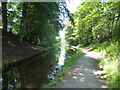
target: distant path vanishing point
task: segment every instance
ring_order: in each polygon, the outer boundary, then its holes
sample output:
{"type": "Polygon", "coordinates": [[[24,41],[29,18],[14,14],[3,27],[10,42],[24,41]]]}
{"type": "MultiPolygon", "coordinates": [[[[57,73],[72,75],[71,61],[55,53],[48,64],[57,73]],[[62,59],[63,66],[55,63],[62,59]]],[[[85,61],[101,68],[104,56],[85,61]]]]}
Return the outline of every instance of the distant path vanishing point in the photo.
{"type": "Polygon", "coordinates": [[[84,54],[80,58],[77,62],[72,68],[73,69],[69,70],[65,76],[65,79],[61,81],[59,85],[58,84],[57,88],[107,88],[107,86],[105,84],[105,80],[101,78],[101,76],[102,72],[98,66],[98,64],[96,60],[102,55],[97,53],[96,53],[83,48],[80,49],[82,49],[84,54]]]}

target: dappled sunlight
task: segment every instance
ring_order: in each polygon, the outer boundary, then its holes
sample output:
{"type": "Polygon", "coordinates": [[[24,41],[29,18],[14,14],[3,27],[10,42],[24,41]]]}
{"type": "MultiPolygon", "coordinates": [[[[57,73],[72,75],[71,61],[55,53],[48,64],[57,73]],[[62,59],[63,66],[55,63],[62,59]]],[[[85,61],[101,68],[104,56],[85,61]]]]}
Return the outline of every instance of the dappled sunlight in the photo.
{"type": "Polygon", "coordinates": [[[81,77],[79,80],[79,82],[84,82],[85,78],[81,77]]]}
{"type": "Polygon", "coordinates": [[[83,53],[85,53],[85,56],[95,59],[97,59],[102,56],[102,53],[98,53],[91,51],[90,51],[86,49],[81,48],[83,53]]]}
{"type": "Polygon", "coordinates": [[[99,53],[93,52],[89,51],[91,52],[87,52],[85,56],[95,59],[97,59],[102,55],[99,53]]]}
{"type": "Polygon", "coordinates": [[[66,87],[73,88],[73,87],[76,88],[92,88],[90,87],[95,88],[107,88],[105,84],[105,80],[103,79],[102,78],[102,74],[106,73],[102,71],[101,71],[98,66],[96,59],[98,59],[99,58],[101,54],[100,54],[93,52],[90,51],[86,49],[82,49],[84,54],[77,62],[71,70],[67,72],[68,76],[65,76],[65,78],[64,83],[60,84],[66,87]],[[69,85],[70,84],[72,85],[69,85]]]}
{"type": "Polygon", "coordinates": [[[99,71],[94,71],[93,74],[96,75],[100,75],[105,73],[105,71],[103,71],[97,70],[99,71]]]}
{"type": "Polygon", "coordinates": [[[120,34],[118,31],[120,28],[120,14],[119,9],[120,3],[116,2],[108,2],[111,0],[102,0],[99,2],[87,2],[87,0],[65,0],[62,2],[54,2],[52,1],[48,2],[43,0],[43,2],[32,3],[24,2],[1,2],[0,4],[2,12],[0,12],[0,20],[2,20],[2,24],[0,21],[0,30],[2,31],[2,35],[0,35],[0,39],[2,39],[2,47],[3,45],[2,52],[2,62],[0,63],[0,67],[3,72],[2,74],[3,78],[0,78],[0,83],[3,83],[3,88],[7,89],[22,88],[56,88],[56,85],[61,81],[59,88],[108,88],[118,88],[117,83],[119,84],[119,76],[118,69],[120,69],[120,56],[118,61],[119,45],[120,37],[116,35],[120,34]]]}
{"type": "Polygon", "coordinates": [[[80,66],[80,68],[74,68],[74,70],[72,70],[68,71],[68,73],[69,77],[65,77],[65,80],[60,81],[64,83],[62,84],[67,83],[69,83],[70,82],[75,84],[68,87],[71,87],[75,85],[77,85],[77,86],[73,88],[78,88],[78,85],[83,88],[92,88],[90,87],[95,88],[97,87],[96,84],[100,87],[97,88],[107,88],[106,85],[103,84],[103,85],[100,83],[104,83],[104,80],[100,79],[101,78],[97,75],[103,73],[100,71],[92,70],[88,68],[83,67],[85,66],[80,66]],[[86,85],[84,85],[85,82],[86,85]]]}
{"type": "Polygon", "coordinates": [[[71,78],[77,79],[79,77],[74,76],[71,78]]]}

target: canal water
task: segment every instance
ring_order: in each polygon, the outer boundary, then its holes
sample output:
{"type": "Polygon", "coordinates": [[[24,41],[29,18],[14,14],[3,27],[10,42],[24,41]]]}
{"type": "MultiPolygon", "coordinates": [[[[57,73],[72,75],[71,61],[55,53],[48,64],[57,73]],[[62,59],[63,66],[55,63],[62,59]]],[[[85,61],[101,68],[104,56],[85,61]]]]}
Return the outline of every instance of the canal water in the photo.
{"type": "Polygon", "coordinates": [[[54,78],[54,76],[57,72],[58,70],[64,63],[63,59],[65,59],[63,54],[65,54],[62,50],[61,53],[57,50],[54,50],[48,53],[49,52],[47,52],[43,54],[31,59],[32,60],[27,60],[19,64],[18,64],[11,68],[7,70],[2,73],[3,75],[3,86],[9,88],[7,89],[22,88],[39,88],[43,85],[50,82],[50,80],[54,78]]]}
{"type": "Polygon", "coordinates": [[[65,46],[64,35],[62,31],[61,33],[61,50],[59,49],[55,49],[48,52],[43,52],[39,55],[35,57],[30,59],[31,60],[27,60],[13,66],[14,67],[9,68],[6,70],[2,72],[2,77],[1,82],[2,80],[2,85],[3,87],[8,89],[13,90],[16,88],[39,88],[43,85],[48,83],[55,77],[56,73],[59,73],[59,70],[64,63],[66,55],[65,46]]]}

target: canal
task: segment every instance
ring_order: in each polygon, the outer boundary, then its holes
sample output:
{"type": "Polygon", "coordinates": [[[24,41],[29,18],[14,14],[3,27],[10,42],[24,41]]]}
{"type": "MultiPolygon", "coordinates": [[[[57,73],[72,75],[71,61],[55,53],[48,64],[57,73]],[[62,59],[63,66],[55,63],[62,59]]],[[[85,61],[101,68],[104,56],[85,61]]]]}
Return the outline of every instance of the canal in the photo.
{"type": "Polygon", "coordinates": [[[35,57],[30,59],[17,64],[12,67],[8,68],[2,72],[2,84],[3,88],[9,89],[22,88],[39,88],[43,85],[49,83],[55,76],[55,74],[59,72],[59,70],[64,63],[66,51],[65,50],[65,43],[64,39],[63,32],[60,33],[61,39],[61,46],[60,50],[59,48],[53,49],[55,50],[51,50],[48,52],[43,52],[39,55],[35,57]]]}
{"type": "MultiPolygon", "coordinates": [[[[42,85],[50,82],[52,78],[54,78],[55,73],[57,73],[57,71],[61,65],[60,66],[59,60],[62,60],[65,57],[63,57],[59,56],[61,55],[60,51],[56,50],[50,52],[49,53],[47,52],[43,54],[31,59],[32,60],[26,60],[26,61],[16,65],[13,67],[7,70],[3,71],[3,86],[9,88],[7,89],[14,88],[40,88],[42,85]],[[61,58],[63,58],[61,59],[58,58],[60,57],[61,58]]],[[[63,54],[62,56],[64,56],[63,54]]]]}

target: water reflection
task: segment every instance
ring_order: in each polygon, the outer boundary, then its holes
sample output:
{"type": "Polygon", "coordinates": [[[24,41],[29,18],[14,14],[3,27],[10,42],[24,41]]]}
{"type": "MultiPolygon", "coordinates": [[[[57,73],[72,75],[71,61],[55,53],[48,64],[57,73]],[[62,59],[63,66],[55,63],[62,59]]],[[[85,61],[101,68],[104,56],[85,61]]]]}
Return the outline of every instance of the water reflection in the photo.
{"type": "Polygon", "coordinates": [[[58,66],[64,65],[65,55],[65,50],[61,50],[60,57],[59,59],[58,66]]]}
{"type": "Polygon", "coordinates": [[[27,61],[15,66],[12,68],[3,72],[2,74],[3,76],[3,87],[6,89],[12,89],[12,90],[16,88],[39,88],[44,84],[48,83],[49,81],[48,77],[47,76],[51,71],[52,69],[55,65],[58,58],[56,54],[59,54],[58,51],[52,51],[52,52],[45,54],[45,53],[37,57],[27,61]]]}
{"type": "Polygon", "coordinates": [[[49,79],[54,79],[54,78],[57,72],[58,74],[59,70],[60,68],[61,70],[61,66],[64,65],[65,57],[65,53],[66,55],[65,49],[62,49],[60,55],[59,60],[57,64],[54,68],[52,72],[52,73],[47,76],[49,79]]]}
{"type": "Polygon", "coordinates": [[[59,59],[57,65],[54,67],[52,72],[47,76],[50,80],[53,79],[54,79],[54,78],[57,72],[58,74],[59,70],[60,68],[61,70],[61,66],[64,65],[65,57],[66,52],[65,49],[65,42],[66,44],[65,37],[65,30],[61,30],[63,31],[59,31],[59,32],[61,39],[61,51],[59,59]]]}

